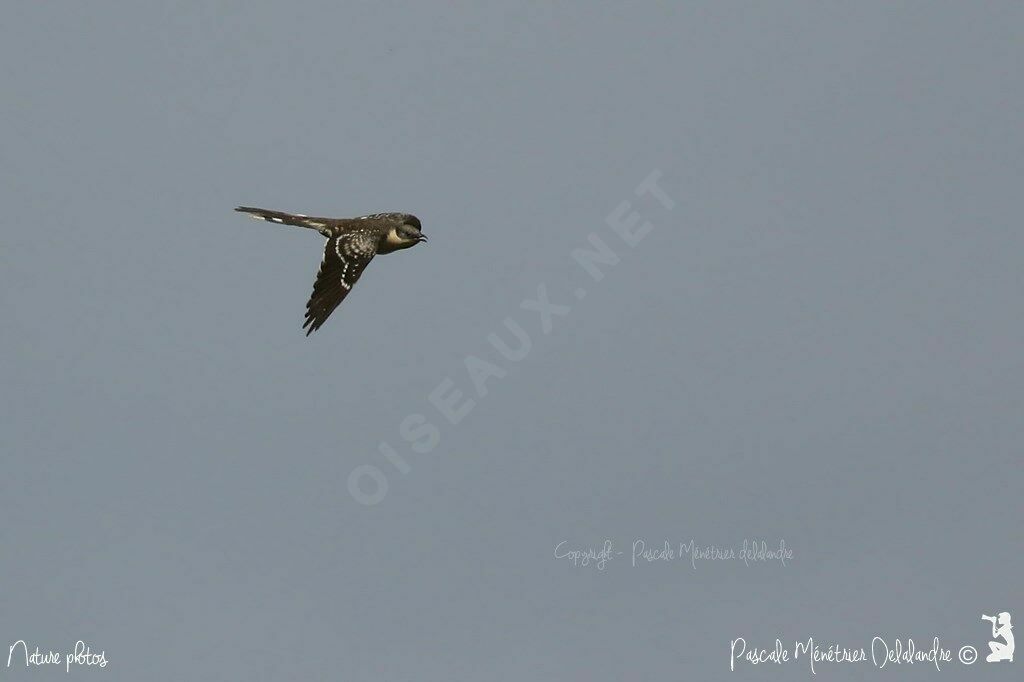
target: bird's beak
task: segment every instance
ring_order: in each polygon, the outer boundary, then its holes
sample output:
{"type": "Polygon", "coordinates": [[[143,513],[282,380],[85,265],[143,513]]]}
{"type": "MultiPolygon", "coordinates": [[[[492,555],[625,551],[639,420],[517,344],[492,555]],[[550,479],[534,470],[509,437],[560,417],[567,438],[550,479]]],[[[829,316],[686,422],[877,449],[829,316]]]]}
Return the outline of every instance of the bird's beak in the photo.
{"type": "Polygon", "coordinates": [[[421,234],[418,238],[416,242],[425,242],[428,240],[426,235],[421,234]]]}

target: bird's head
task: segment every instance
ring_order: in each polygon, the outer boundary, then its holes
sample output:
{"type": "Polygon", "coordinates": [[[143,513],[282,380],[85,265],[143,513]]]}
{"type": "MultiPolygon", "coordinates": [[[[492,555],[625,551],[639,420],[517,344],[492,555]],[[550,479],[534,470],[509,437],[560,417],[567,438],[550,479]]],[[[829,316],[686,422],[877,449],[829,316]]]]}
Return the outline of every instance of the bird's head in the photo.
{"type": "Polygon", "coordinates": [[[401,248],[407,248],[421,242],[427,241],[427,238],[422,232],[420,220],[416,216],[409,214],[401,214],[399,223],[394,229],[394,237],[398,243],[395,245],[401,248]]]}

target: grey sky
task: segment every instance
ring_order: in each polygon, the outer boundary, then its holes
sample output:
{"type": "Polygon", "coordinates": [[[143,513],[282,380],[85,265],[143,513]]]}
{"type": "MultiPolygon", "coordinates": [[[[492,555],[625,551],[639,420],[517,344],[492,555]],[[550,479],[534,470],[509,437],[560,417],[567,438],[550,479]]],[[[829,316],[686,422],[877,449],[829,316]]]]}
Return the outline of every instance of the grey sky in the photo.
{"type": "MultiPolygon", "coordinates": [[[[110,659],[96,679],[600,680],[719,677],[728,671],[731,638],[769,646],[775,637],[861,644],[878,634],[985,647],[984,611],[1021,613],[1020,494],[1022,287],[1021,3],[808,3],[596,4],[226,3],[161,8],[110,3],[23,3],[7,9],[0,33],[0,208],[0,343],[3,581],[0,640],[65,651],[81,638],[110,659]],[[322,248],[318,234],[249,221],[230,210],[239,203],[327,216],[405,210],[421,217],[430,244],[375,260],[344,305],[307,341],[299,328],[322,248]],[[632,568],[628,554],[635,539],[734,546],[747,537],[786,542],[795,556],[786,564],[656,562],[632,568]],[[626,554],[599,571],[553,558],[556,543],[598,547],[607,539],[626,554]],[[595,283],[570,256],[595,233],[622,259],[595,283]],[[486,340],[509,316],[529,334],[533,346],[521,362],[504,361],[486,340]],[[348,492],[349,473],[362,464],[378,467],[390,484],[379,505],[362,506],[348,492]],[[427,396],[447,378],[477,405],[456,427],[440,415],[427,396]],[[631,249],[605,221],[625,201],[654,227],[631,249]],[[417,412],[439,429],[436,448],[417,454],[402,440],[398,425],[417,412]],[[540,315],[519,305],[544,285],[553,303],[572,307],[543,334],[540,315]],[[463,365],[470,354],[502,367],[479,399],[463,365]],[[633,190],[656,169],[673,209],[633,190]],[[411,467],[403,475],[377,449],[385,440],[411,467]]],[[[738,669],[737,679],[793,679],[807,670],[763,665],[738,669]]],[[[11,679],[67,679],[63,668],[0,668],[11,679]]],[[[832,666],[827,679],[865,679],[864,668],[832,666]]],[[[932,679],[934,670],[919,665],[898,671],[901,679],[932,679]]]]}

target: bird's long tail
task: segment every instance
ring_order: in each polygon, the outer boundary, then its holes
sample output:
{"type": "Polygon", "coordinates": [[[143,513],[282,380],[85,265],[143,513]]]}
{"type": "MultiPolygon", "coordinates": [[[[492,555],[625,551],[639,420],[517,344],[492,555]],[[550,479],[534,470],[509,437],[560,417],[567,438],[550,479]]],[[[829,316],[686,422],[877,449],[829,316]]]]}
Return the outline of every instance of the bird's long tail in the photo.
{"type": "Polygon", "coordinates": [[[291,214],[283,212],[251,207],[239,206],[234,210],[249,214],[252,218],[280,224],[290,225],[308,228],[322,231],[327,225],[328,219],[308,216],[300,214],[291,214]]]}

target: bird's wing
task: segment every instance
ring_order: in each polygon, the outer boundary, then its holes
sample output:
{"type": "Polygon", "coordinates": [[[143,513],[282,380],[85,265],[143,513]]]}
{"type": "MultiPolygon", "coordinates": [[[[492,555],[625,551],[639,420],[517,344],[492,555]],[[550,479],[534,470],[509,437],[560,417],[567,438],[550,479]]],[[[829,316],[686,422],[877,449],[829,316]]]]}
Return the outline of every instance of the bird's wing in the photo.
{"type": "Polygon", "coordinates": [[[376,253],[378,240],[370,231],[354,231],[327,240],[323,258],[306,311],[303,327],[307,329],[307,336],[320,327],[347,295],[376,253]]]}
{"type": "Polygon", "coordinates": [[[340,221],[336,219],[302,215],[251,207],[239,206],[234,210],[249,214],[252,218],[280,224],[293,225],[317,230],[326,235],[331,228],[340,221]]]}

